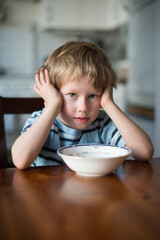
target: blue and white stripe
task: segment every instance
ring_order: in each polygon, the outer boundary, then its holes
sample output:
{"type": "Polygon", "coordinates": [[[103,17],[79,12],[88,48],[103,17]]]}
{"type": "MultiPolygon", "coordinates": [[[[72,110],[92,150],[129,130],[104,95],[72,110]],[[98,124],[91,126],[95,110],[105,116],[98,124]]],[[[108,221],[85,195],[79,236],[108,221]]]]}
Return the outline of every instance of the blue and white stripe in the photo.
{"type": "MultiPolygon", "coordinates": [[[[108,144],[120,146],[122,147],[126,145],[120,133],[115,125],[105,112],[101,109],[97,118],[87,129],[83,130],[77,130],[69,127],[63,124],[58,117],[56,119],[52,127],[44,145],[36,160],[33,162],[32,166],[37,166],[52,165],[63,164],[63,160],[57,155],[57,150],[62,147],[75,144],[97,143],[104,144],[108,144]]],[[[38,111],[33,113],[28,119],[25,124],[22,133],[23,133],[37,120],[45,109],[45,107],[42,111],[38,111]]]]}

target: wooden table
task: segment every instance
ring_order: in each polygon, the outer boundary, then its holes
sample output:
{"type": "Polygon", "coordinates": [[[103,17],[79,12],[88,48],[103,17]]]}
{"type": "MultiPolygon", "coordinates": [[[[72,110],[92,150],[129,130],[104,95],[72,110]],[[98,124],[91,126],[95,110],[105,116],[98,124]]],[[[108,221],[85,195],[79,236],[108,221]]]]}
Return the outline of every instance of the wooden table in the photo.
{"type": "Polygon", "coordinates": [[[125,240],[160,240],[160,157],[147,162],[142,162],[126,160],[122,166],[116,172],[104,177],[94,178],[87,178],[78,176],[65,166],[57,166],[30,168],[22,171],[14,168],[0,169],[0,240],[37,240],[57,240],[61,239],[80,240],[96,240],[106,239],[110,240],[114,239],[125,240]]]}

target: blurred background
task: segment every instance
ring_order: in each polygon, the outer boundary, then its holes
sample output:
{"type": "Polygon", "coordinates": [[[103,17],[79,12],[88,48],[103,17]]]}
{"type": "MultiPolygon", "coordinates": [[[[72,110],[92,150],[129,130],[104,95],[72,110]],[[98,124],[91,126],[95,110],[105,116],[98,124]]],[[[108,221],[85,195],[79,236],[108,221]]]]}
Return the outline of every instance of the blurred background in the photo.
{"type": "MultiPolygon", "coordinates": [[[[33,91],[35,70],[40,67],[54,50],[61,45],[71,40],[83,40],[92,42],[97,44],[103,49],[110,59],[119,79],[119,86],[114,92],[114,97],[115,101],[121,108],[126,113],[149,134],[155,147],[155,152],[154,156],[160,156],[160,98],[159,94],[160,82],[160,0],[0,0],[0,96],[30,97],[31,96],[37,97],[33,91]]],[[[20,133],[25,121],[28,116],[5,116],[8,150],[16,138],[20,133]]]]}

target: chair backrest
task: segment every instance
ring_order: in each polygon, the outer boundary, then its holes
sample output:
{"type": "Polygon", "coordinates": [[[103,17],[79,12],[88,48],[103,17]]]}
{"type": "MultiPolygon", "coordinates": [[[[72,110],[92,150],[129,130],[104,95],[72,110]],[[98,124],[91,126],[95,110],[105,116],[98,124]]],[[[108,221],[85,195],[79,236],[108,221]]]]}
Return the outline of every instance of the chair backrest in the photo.
{"type": "Polygon", "coordinates": [[[7,147],[6,140],[6,135],[4,118],[4,114],[28,114],[38,110],[40,110],[44,107],[44,103],[43,99],[39,98],[15,98],[1,97],[0,95],[0,168],[4,168],[8,167],[7,147]]]}

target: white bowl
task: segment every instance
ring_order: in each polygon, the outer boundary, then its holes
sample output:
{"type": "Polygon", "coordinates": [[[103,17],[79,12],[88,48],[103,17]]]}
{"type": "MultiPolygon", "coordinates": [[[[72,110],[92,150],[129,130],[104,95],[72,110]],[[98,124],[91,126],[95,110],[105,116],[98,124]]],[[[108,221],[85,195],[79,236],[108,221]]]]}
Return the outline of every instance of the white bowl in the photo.
{"type": "Polygon", "coordinates": [[[127,148],[113,145],[97,144],[85,144],[83,145],[73,145],[65,147],[63,147],[57,150],[58,155],[61,157],[68,167],[74,171],[79,175],[92,177],[96,177],[106,175],[117,169],[131,152],[131,150],[127,148]]]}

